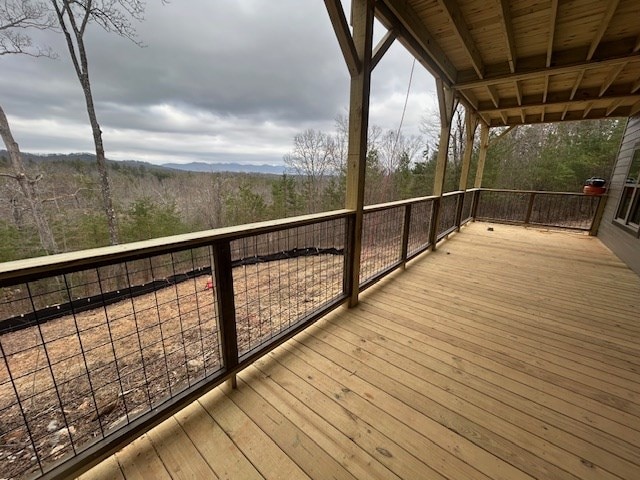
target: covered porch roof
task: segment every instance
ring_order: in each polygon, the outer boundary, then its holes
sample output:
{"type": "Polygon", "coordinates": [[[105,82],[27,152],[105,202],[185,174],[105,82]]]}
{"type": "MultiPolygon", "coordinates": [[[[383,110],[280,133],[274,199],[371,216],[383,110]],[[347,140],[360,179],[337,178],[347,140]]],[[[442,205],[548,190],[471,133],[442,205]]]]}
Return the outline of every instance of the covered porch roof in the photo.
{"type": "Polygon", "coordinates": [[[431,73],[449,87],[491,127],[547,122],[634,116],[640,111],[640,4],[635,0],[491,0],[378,0],[375,5],[375,16],[431,73]]]}

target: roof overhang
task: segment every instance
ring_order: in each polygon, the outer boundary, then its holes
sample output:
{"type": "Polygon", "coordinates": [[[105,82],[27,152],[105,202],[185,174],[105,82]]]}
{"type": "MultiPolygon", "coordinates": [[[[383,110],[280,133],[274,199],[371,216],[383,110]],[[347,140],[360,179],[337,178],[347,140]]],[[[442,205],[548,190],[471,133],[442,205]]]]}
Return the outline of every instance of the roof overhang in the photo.
{"type": "Polygon", "coordinates": [[[477,112],[485,123],[492,127],[536,123],[632,116],[640,112],[640,2],[635,0],[453,0],[377,0],[375,10],[376,18],[435,76],[456,92],[460,100],[477,112]]]}

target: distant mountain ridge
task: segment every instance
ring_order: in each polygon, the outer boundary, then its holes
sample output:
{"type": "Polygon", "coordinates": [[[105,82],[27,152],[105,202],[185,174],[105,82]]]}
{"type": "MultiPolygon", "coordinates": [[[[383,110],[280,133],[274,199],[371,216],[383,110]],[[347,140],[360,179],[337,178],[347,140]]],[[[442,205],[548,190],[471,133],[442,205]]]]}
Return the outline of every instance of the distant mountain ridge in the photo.
{"type": "Polygon", "coordinates": [[[250,173],[261,173],[281,175],[285,172],[285,165],[271,165],[265,164],[261,165],[255,164],[221,163],[189,162],[191,163],[182,164],[172,163],[163,164],[160,166],[167,168],[197,172],[227,172],[250,173]]]}
{"type": "MultiPolygon", "coordinates": [[[[222,172],[245,173],[257,173],[281,175],[285,172],[285,165],[279,165],[258,164],[220,163],[193,162],[182,164],[177,163],[155,164],[148,162],[133,160],[124,160],[120,161],[108,160],[109,163],[113,163],[124,164],[132,166],[144,166],[153,169],[166,169],[196,172],[222,172]]],[[[30,161],[35,163],[51,161],[79,161],[89,163],[95,163],[95,154],[83,152],[67,154],[52,153],[50,154],[35,154],[26,152],[22,152],[22,156],[25,161],[30,161]]],[[[8,152],[5,150],[0,150],[0,157],[8,157],[8,152]]]]}

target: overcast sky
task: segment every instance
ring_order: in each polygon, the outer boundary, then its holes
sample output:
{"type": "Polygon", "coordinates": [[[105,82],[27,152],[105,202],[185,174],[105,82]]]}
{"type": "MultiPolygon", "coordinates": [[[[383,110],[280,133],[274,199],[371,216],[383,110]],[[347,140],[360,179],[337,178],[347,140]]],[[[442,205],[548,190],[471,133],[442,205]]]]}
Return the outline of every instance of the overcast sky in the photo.
{"type": "MultiPolygon", "coordinates": [[[[291,149],[293,135],[308,128],[332,132],[336,115],[347,114],[349,75],[322,0],[194,0],[161,5],[160,1],[149,0],[145,21],[137,25],[139,38],[147,47],[141,48],[93,25],[87,36],[90,74],[98,118],[102,128],[107,157],[114,160],[132,159],[158,163],[195,161],[282,164],[282,156],[291,149]]],[[[38,33],[37,40],[53,47],[60,54],[57,60],[12,56],[0,56],[0,102],[10,120],[14,136],[24,152],[49,153],[90,152],[94,150],[82,93],[59,33],[38,33]]],[[[413,59],[397,41],[372,73],[371,122],[385,129],[398,129],[413,59]]],[[[418,134],[420,121],[435,107],[434,80],[420,65],[416,64],[403,130],[404,134],[418,134]]],[[[384,29],[376,24],[376,40],[384,34],[384,29]]]]}

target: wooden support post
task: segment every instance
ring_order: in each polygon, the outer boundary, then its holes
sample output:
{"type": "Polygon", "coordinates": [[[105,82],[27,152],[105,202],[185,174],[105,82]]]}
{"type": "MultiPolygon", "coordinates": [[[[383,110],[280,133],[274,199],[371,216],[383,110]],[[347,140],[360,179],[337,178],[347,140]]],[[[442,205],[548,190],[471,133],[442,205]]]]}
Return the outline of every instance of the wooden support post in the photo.
{"type": "Polygon", "coordinates": [[[473,191],[473,195],[471,211],[471,216],[474,222],[475,222],[477,215],[477,211],[480,200],[481,191],[482,190],[478,189],[473,191]]]}
{"type": "Polygon", "coordinates": [[[524,224],[527,225],[530,223],[531,216],[536,196],[536,192],[531,192],[527,208],[527,211],[525,217],[524,224]]]}
{"type": "Polygon", "coordinates": [[[411,218],[412,204],[406,204],[405,207],[403,229],[402,242],[401,253],[401,257],[403,268],[405,268],[408,254],[408,243],[410,230],[411,218]]]}
{"type": "Polygon", "coordinates": [[[433,201],[431,216],[431,222],[429,232],[429,244],[432,250],[435,250],[435,246],[437,239],[438,227],[440,211],[441,199],[443,197],[435,197],[433,201]]]}
{"type": "Polygon", "coordinates": [[[345,220],[345,252],[343,262],[343,291],[347,297],[351,297],[353,283],[353,275],[352,271],[353,267],[353,258],[350,252],[354,249],[355,229],[355,215],[350,215],[345,220]]]}
{"type": "MultiPolygon", "coordinates": [[[[456,104],[453,92],[450,88],[446,87],[440,79],[436,78],[436,88],[438,97],[440,120],[441,125],[436,168],[433,191],[433,196],[442,197],[446,173],[451,125],[453,114],[455,110],[456,104]]],[[[438,225],[439,220],[440,208],[435,208],[434,209],[434,216],[432,217],[436,230],[438,225]]],[[[432,250],[436,250],[436,242],[434,241],[431,246],[432,250]]]]}
{"type": "MultiPolygon", "coordinates": [[[[215,284],[220,330],[220,336],[224,366],[227,371],[232,371],[238,364],[238,352],[235,311],[233,278],[230,245],[228,240],[219,240],[214,243],[213,248],[215,284]]],[[[230,378],[232,389],[237,387],[236,377],[234,373],[230,378]]]]}
{"type": "Polygon", "coordinates": [[[464,191],[468,188],[468,180],[473,149],[474,138],[478,123],[478,119],[474,112],[469,107],[465,107],[465,149],[463,155],[463,159],[459,183],[459,190],[464,191]]]}
{"type": "Polygon", "coordinates": [[[482,122],[481,126],[480,147],[479,156],[475,179],[474,188],[481,188],[487,152],[489,145],[489,128],[486,123],[482,122]]]}
{"type": "Polygon", "coordinates": [[[456,214],[456,224],[458,232],[460,229],[462,218],[462,212],[466,195],[466,191],[468,186],[468,180],[471,160],[473,149],[474,138],[478,123],[478,118],[468,106],[465,106],[465,146],[459,182],[459,190],[463,192],[461,198],[458,203],[458,208],[456,214]]]}
{"type": "Polygon", "coordinates": [[[360,67],[359,71],[351,74],[349,124],[346,194],[346,208],[355,211],[353,235],[348,250],[351,265],[347,291],[350,293],[349,306],[352,307],[358,304],[360,269],[360,260],[362,241],[364,195],[368,126],[373,28],[374,9],[372,0],[353,0],[351,4],[352,8],[353,40],[359,61],[360,67]]]}
{"type": "Polygon", "coordinates": [[[462,220],[462,213],[465,194],[464,191],[456,196],[456,212],[454,222],[455,228],[456,226],[456,231],[460,231],[461,224],[462,220]]]}
{"type": "Polygon", "coordinates": [[[589,236],[597,236],[599,228],[603,215],[606,204],[607,196],[603,195],[599,197],[598,203],[590,228],[589,232],[589,236]]]}

